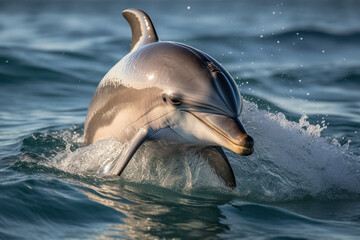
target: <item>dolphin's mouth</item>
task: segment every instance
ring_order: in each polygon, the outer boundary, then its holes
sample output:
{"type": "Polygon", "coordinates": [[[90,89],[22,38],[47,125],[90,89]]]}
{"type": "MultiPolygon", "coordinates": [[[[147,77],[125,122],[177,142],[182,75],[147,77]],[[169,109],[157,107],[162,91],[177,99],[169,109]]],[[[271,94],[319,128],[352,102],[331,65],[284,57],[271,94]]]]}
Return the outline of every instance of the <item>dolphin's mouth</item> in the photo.
{"type": "Polygon", "coordinates": [[[248,135],[244,127],[238,118],[233,118],[226,116],[222,115],[205,113],[197,112],[187,112],[194,116],[219,135],[224,141],[220,140],[219,144],[224,147],[240,155],[246,156],[252,154],[254,150],[253,145],[254,147],[254,141],[252,137],[248,135]]]}

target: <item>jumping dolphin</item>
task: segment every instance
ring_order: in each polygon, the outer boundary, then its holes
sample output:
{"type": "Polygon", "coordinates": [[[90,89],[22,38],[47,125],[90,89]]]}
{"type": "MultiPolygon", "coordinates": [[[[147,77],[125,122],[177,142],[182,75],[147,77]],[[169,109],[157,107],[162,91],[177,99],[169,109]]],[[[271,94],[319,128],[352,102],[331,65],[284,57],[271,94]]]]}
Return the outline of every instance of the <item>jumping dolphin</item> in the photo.
{"type": "Polygon", "coordinates": [[[128,9],[123,11],[123,15],[130,25],[132,33],[131,51],[113,67],[104,77],[99,84],[93,97],[88,110],[85,126],[84,146],[88,145],[99,140],[112,137],[120,141],[129,143],[117,161],[111,173],[120,175],[134,154],[144,141],[165,140],[171,147],[166,151],[194,148],[203,158],[207,160],[217,174],[227,185],[232,187],[236,186],[234,174],[225,154],[221,146],[241,155],[248,155],[252,153],[254,141],[247,133],[239,119],[242,108],[242,99],[237,86],[230,74],[215,60],[207,54],[199,50],[181,43],[166,41],[159,41],[157,34],[150,18],[145,12],[137,9],[128,9]]]}

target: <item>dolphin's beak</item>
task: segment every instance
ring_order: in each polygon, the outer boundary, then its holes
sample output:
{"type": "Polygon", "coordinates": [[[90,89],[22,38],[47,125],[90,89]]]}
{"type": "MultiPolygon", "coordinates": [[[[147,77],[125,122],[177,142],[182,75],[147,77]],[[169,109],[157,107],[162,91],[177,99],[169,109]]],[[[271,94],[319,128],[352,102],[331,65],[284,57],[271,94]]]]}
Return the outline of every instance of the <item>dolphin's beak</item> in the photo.
{"type": "Polygon", "coordinates": [[[214,131],[218,136],[216,142],[220,145],[240,155],[246,156],[252,154],[254,150],[253,149],[254,141],[252,137],[248,135],[244,127],[238,118],[233,118],[226,116],[222,115],[205,113],[195,112],[191,112],[192,116],[193,115],[214,131]]]}

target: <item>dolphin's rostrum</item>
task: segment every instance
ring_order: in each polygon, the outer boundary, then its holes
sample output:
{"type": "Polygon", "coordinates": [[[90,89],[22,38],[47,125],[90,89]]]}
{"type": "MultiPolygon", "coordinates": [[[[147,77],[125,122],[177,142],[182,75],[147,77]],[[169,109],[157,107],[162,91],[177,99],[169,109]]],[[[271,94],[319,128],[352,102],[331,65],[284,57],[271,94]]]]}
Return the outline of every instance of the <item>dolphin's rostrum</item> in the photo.
{"type": "Polygon", "coordinates": [[[131,51],[106,74],[100,83],[89,106],[85,127],[84,145],[88,145],[102,139],[113,137],[122,142],[130,142],[117,161],[112,173],[120,175],[134,154],[144,141],[166,140],[168,146],[167,151],[176,151],[180,149],[195,149],[206,159],[220,178],[229,186],[235,187],[236,183],[232,169],[221,147],[224,147],[240,155],[250,155],[253,151],[253,140],[247,133],[239,119],[242,107],[242,100],[236,83],[227,71],[215,60],[205,53],[192,47],[177,42],[159,41],[152,22],[145,12],[135,9],[128,9],[122,13],[131,26],[132,36],[131,51]]]}

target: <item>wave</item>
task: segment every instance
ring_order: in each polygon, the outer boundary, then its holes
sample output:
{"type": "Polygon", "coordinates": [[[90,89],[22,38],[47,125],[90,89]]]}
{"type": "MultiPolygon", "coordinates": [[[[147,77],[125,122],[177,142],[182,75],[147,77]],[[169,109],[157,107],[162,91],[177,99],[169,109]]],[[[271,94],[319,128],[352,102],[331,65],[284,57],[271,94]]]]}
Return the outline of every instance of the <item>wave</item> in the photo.
{"type": "Polygon", "coordinates": [[[297,45],[310,44],[319,44],[323,46],[326,44],[352,44],[358,46],[360,39],[360,32],[333,32],[321,29],[311,28],[297,28],[270,33],[260,33],[257,35],[243,33],[243,35],[235,34],[232,32],[227,33],[199,35],[194,37],[190,37],[187,41],[190,41],[195,44],[199,42],[203,44],[211,43],[209,49],[214,47],[214,44],[220,48],[228,49],[223,45],[235,47],[238,49],[247,49],[247,44],[275,44],[285,42],[290,44],[296,43],[297,45]],[[223,43],[220,45],[217,43],[223,43]]]}
{"type": "MultiPolygon", "coordinates": [[[[29,47],[11,46],[13,47],[4,47],[0,46],[0,83],[5,84],[13,84],[35,82],[47,82],[50,80],[56,80],[57,83],[74,83],[74,81],[81,81],[86,84],[90,82],[87,74],[82,73],[81,68],[89,68],[89,67],[95,59],[94,56],[81,52],[67,51],[52,51],[36,49],[29,47]],[[67,66],[67,62],[72,62],[71,66],[67,66]]],[[[88,71],[92,70],[86,69],[88,71]]]]}
{"type": "Polygon", "coordinates": [[[351,73],[343,74],[345,75],[338,78],[333,82],[337,84],[335,85],[341,84],[342,87],[345,87],[353,89],[359,89],[360,85],[360,73],[358,73],[352,72],[354,73],[349,72],[351,73]]]}
{"type": "MultiPolygon", "coordinates": [[[[79,232],[88,231],[97,227],[94,223],[110,224],[119,223],[119,219],[125,216],[124,215],[110,208],[96,202],[90,200],[82,193],[76,190],[74,186],[70,184],[54,178],[18,174],[11,172],[1,181],[0,188],[2,193],[0,197],[0,239],[29,239],[29,234],[39,234],[45,238],[50,239],[66,239],[65,235],[69,232],[76,232],[77,238],[79,232]]],[[[2,170],[2,175],[6,174],[6,171],[2,170]]],[[[86,238],[89,236],[85,236],[79,238],[86,238]]],[[[30,239],[36,239],[31,237],[30,239]]]]}
{"type": "MultiPolygon", "coordinates": [[[[306,28],[298,28],[280,32],[269,34],[264,34],[263,37],[265,39],[274,39],[278,40],[295,39],[306,39],[310,38],[313,39],[318,38],[316,39],[330,40],[344,42],[351,42],[358,43],[360,40],[360,32],[332,32],[321,29],[319,29],[308,27],[310,28],[304,27],[306,28]]],[[[255,36],[258,37],[260,36],[255,36]]]]}
{"type": "Polygon", "coordinates": [[[219,207],[221,213],[224,217],[220,221],[231,229],[220,234],[220,236],[226,239],[234,239],[240,237],[248,239],[253,239],[258,238],[258,236],[268,235],[267,239],[330,239],[334,237],[334,235],[340,235],[345,238],[354,239],[360,234],[358,224],[347,222],[346,223],[334,221],[322,220],[318,220],[307,217],[276,207],[238,201],[235,201],[231,204],[225,204],[219,207]],[[302,227],[298,228],[300,224],[302,227]]]}

